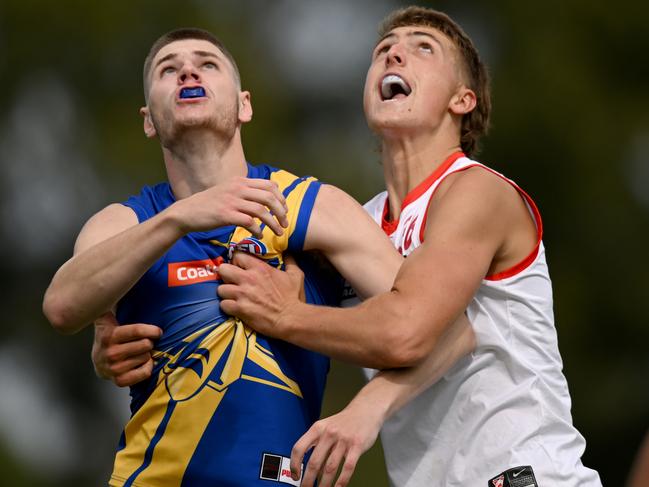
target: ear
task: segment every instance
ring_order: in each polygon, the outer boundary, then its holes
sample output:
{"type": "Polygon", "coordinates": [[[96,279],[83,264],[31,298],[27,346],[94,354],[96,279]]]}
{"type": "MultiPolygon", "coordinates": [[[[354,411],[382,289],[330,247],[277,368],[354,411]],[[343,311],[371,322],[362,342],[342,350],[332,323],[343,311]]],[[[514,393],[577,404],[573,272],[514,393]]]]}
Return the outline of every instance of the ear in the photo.
{"type": "Polygon", "coordinates": [[[246,91],[241,91],[239,94],[239,111],[238,118],[240,123],[245,123],[249,122],[252,118],[253,112],[251,102],[251,97],[250,92],[246,91]]]}
{"type": "Polygon", "coordinates": [[[148,106],[143,106],[145,107],[140,108],[140,113],[143,117],[143,127],[146,137],[151,138],[155,137],[157,134],[155,127],[152,120],[148,106]]]}
{"type": "Polygon", "coordinates": [[[451,113],[458,115],[464,115],[474,110],[477,104],[477,98],[474,91],[462,85],[457,92],[451,99],[449,106],[451,113]]]}

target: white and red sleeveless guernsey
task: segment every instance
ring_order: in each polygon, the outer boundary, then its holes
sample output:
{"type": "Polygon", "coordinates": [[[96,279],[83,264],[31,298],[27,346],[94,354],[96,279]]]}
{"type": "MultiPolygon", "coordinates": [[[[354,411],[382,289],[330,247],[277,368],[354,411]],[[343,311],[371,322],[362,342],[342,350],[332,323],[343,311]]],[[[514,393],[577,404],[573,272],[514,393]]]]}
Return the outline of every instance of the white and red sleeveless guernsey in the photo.
{"type": "Polygon", "coordinates": [[[508,474],[510,481],[521,480],[522,470],[514,467],[531,466],[536,480],[519,484],[547,487],[581,487],[602,486],[597,472],[581,465],[586,441],[572,424],[570,396],[562,368],[553,316],[552,290],[542,242],[542,221],[533,200],[512,181],[457,152],[407,196],[398,222],[385,222],[388,205],[387,191],[379,194],[365,205],[366,210],[384,229],[396,247],[406,256],[422,243],[425,228],[427,208],[436,188],[448,175],[477,166],[498,175],[517,189],[526,202],[535,220],[538,232],[537,245],[531,254],[517,265],[496,275],[485,277],[468,307],[467,313],[476,334],[477,346],[473,354],[457,363],[446,376],[403,408],[384,425],[381,434],[391,484],[396,487],[496,487],[504,482],[501,473],[513,468],[508,474]]]}

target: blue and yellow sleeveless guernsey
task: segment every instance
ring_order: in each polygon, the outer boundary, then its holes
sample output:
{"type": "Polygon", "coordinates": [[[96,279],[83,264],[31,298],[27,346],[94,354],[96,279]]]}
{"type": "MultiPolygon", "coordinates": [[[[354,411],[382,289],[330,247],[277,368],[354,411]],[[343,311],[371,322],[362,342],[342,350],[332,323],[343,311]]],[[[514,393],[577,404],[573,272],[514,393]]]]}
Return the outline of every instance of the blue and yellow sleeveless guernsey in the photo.
{"type": "MultiPolygon", "coordinates": [[[[281,268],[283,251],[300,252],[302,248],[311,212],[320,183],[312,178],[300,178],[272,167],[248,165],[248,177],[270,179],[278,184],[287,201],[289,226],[282,236],[277,236],[267,227],[263,228],[263,237],[255,240],[246,229],[231,226],[186,235],[150,268],[118,304],[117,316],[120,323],[154,323],[164,329],[154,351],[155,365],[151,379],[131,388],[131,417],[123,432],[110,481],[110,486],[165,487],[284,485],[300,485],[289,477],[288,460],[293,444],[319,416],[329,362],[326,357],[255,333],[239,320],[224,314],[220,309],[217,288],[220,282],[216,267],[237,249],[250,252],[281,268]]],[[[295,255],[305,271],[305,289],[308,302],[335,305],[340,297],[341,281],[334,272],[328,272],[306,253],[295,255]]],[[[134,210],[141,222],[161,212],[175,201],[169,183],[162,183],[152,187],[145,187],[139,195],[129,198],[124,204],[134,210]]]]}

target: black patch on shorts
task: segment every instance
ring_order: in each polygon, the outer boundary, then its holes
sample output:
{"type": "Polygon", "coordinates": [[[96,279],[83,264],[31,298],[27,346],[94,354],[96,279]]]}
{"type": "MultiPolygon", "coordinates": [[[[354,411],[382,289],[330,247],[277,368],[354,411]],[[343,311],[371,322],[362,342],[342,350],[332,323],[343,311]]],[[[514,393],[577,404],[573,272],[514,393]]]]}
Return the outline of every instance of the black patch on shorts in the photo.
{"type": "Polygon", "coordinates": [[[263,456],[261,470],[259,479],[279,481],[282,460],[281,456],[264,453],[263,456]]]}
{"type": "Polygon", "coordinates": [[[488,481],[488,487],[539,487],[534,475],[533,470],[531,466],[519,466],[507,470],[497,475],[488,481]]]}

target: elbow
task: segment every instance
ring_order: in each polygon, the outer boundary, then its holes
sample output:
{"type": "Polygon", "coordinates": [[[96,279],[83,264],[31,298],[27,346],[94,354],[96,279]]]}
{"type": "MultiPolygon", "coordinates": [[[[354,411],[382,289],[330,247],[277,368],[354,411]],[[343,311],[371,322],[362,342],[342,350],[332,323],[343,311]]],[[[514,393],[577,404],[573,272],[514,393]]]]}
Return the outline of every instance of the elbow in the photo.
{"type": "Polygon", "coordinates": [[[53,328],[58,332],[65,335],[73,334],[80,330],[80,328],[71,318],[70,309],[61,301],[63,300],[57,298],[55,294],[48,290],[45,295],[43,302],[42,309],[43,313],[53,328]]]}
{"type": "Polygon", "coordinates": [[[403,327],[404,320],[400,320],[388,328],[390,329],[384,334],[385,339],[381,341],[381,350],[378,355],[381,369],[412,367],[417,365],[423,361],[433,348],[430,343],[428,335],[425,331],[416,331],[419,329],[414,326],[403,327]]]}
{"type": "Polygon", "coordinates": [[[386,354],[383,361],[385,362],[381,368],[386,369],[393,369],[405,367],[413,367],[424,361],[427,354],[423,347],[407,345],[404,345],[395,347],[386,354]]]}

